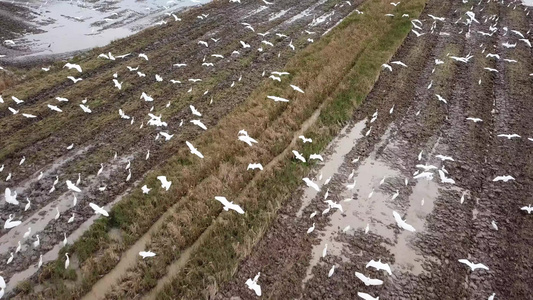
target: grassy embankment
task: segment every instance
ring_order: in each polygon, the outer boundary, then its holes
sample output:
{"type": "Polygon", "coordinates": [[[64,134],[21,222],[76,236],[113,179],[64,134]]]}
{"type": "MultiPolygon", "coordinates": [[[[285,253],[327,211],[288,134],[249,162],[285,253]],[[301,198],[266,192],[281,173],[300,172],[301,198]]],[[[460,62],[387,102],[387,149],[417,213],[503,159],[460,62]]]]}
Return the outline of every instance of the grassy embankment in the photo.
{"type": "MultiPolygon", "coordinates": [[[[205,229],[211,225],[209,236],[193,255],[191,260],[160,296],[194,298],[203,292],[209,283],[207,277],[213,278],[219,284],[231,277],[239,261],[249,253],[282,203],[301,182],[301,178],[312,166],[283,159],[273,170],[267,170],[246,187],[246,194],[239,193],[253,178],[252,172],[244,172],[248,161],[258,161],[265,164],[281,153],[290,143],[293,133],[325,100],[325,106],[317,123],[305,133],[314,139],[314,144],[301,148],[306,155],[320,151],[350,118],[354,109],[371,89],[380,71],[381,65],[391,57],[410,29],[409,19],[399,17],[406,12],[413,17],[418,16],[424,5],[422,0],[404,1],[396,10],[386,1],[370,1],[362,5],[365,15],[352,15],[320,41],[295,56],[285,69],[291,73],[291,82],[305,89],[306,95],[298,95],[288,87],[289,79],[279,84],[268,82],[255,91],[247,101],[203,136],[193,142],[207,158],[200,161],[181,148],[163,169],[150,173],[143,183],[153,187],[160,186],[154,177],[163,173],[175,183],[169,193],[155,187],[148,197],[136,190],[113,209],[109,218],[99,220],[73,245],[63,250],[76,255],[81,262],[81,284],[68,289],[63,279],[73,276],[64,271],[62,259],[45,267],[40,277],[48,280],[39,296],[64,299],[77,297],[86,292],[102,274],[106,274],[115,263],[120,252],[139,238],[170,205],[177,203],[164,227],[159,232],[167,232],[166,240],[167,246],[158,253],[158,258],[141,267],[143,275],[150,274],[151,264],[160,261],[172,262],[182,250],[191,245],[205,229]],[[218,219],[221,208],[211,197],[221,193],[241,204],[247,213],[243,216],[224,212],[218,219]],[[261,142],[252,148],[236,142],[236,132],[244,128],[261,142]],[[288,104],[273,103],[265,99],[267,94],[285,96],[293,100],[288,104]],[[120,227],[124,240],[123,244],[109,238],[108,231],[113,227],[120,227]],[[384,13],[394,12],[398,17],[385,18],[384,13]]],[[[154,285],[153,281],[138,290],[144,290],[154,285]]]]}

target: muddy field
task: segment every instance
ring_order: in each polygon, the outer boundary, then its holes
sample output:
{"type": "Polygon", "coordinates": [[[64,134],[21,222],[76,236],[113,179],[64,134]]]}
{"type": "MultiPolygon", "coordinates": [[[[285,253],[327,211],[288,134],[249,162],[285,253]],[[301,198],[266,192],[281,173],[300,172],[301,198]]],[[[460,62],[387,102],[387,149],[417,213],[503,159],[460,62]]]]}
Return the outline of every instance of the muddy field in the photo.
{"type": "MultiPolygon", "coordinates": [[[[301,178],[287,178],[287,182],[297,181],[301,188],[284,192],[284,185],[267,187],[265,182],[294,148],[302,146],[298,137],[319,120],[328,99],[350,84],[349,71],[358,70],[355,76],[372,85],[373,73],[359,66],[358,56],[372,45],[370,23],[375,21],[376,36],[391,36],[422,10],[423,1],[409,0],[394,6],[385,1],[358,1],[312,0],[274,3],[217,1],[161,19],[167,22],[69,60],[83,66],[83,73],[63,68],[65,61],[33,68],[19,78],[20,83],[3,91],[0,112],[0,191],[16,190],[19,206],[0,201],[3,222],[12,214],[23,223],[14,229],[0,231],[0,269],[8,286],[6,291],[16,298],[152,299],[187,298],[187,289],[201,288],[203,297],[223,299],[256,299],[244,282],[261,271],[258,281],[265,297],[273,299],[356,299],[359,291],[384,299],[484,299],[495,293],[497,298],[528,299],[531,292],[533,220],[521,207],[530,204],[532,163],[530,135],[533,91],[529,74],[533,69],[532,50],[513,29],[528,38],[532,19],[527,9],[517,2],[469,1],[429,1],[420,16],[421,37],[411,32],[389,63],[393,71],[383,68],[370,94],[357,94],[364,100],[349,122],[322,128],[330,134],[335,126],[346,126],[322,154],[325,158],[307,176],[320,186],[320,192],[300,184],[301,178]],[[289,94],[296,108],[246,101],[267,88],[279,94],[289,84],[268,79],[272,71],[291,71],[287,77],[306,87],[305,95],[289,94]],[[247,196],[254,191],[269,194],[291,194],[278,209],[265,204],[275,217],[255,228],[253,209],[262,201],[247,196]],[[204,200],[222,192],[237,199],[247,198],[250,218],[239,225],[237,216],[224,212],[217,203],[204,200]],[[205,259],[218,256],[207,252],[208,241],[213,235],[226,236],[231,259],[237,258],[238,266],[205,259]],[[262,142],[255,152],[219,140],[235,139],[241,123],[262,142]],[[340,26],[352,48],[335,39],[321,38],[349,15],[360,27],[340,26]],[[264,162],[265,172],[243,174],[242,167],[250,157],[264,162]],[[252,240],[241,239],[240,232],[223,233],[222,229],[228,224],[258,232],[252,240]],[[163,171],[174,181],[170,193],[164,193],[155,177],[163,171]],[[383,285],[367,287],[354,276],[355,271],[384,281],[383,285]],[[372,258],[390,264],[393,274],[364,267],[372,258]],[[207,157],[201,162],[187,151],[184,141],[192,141],[207,157]],[[472,271],[456,260],[464,258],[487,265],[490,269],[472,271]],[[397,227],[392,212],[396,212],[417,230],[412,233],[397,227]],[[113,211],[109,219],[95,216],[89,201],[113,211]],[[148,112],[161,116],[167,127],[148,126],[148,112]],[[195,126],[189,105],[195,106],[208,130],[195,126]],[[424,170],[416,165],[432,165],[430,180],[413,178],[424,170]],[[312,57],[327,47],[334,49],[334,60],[312,57]],[[141,260],[137,252],[150,249],[158,253],[155,260],[141,260]],[[65,180],[78,181],[83,193],[68,191],[65,180]],[[125,56],[111,61],[97,56],[111,53],[125,56]],[[495,176],[512,175],[516,180],[493,182],[495,176]],[[71,253],[70,268],[64,269],[64,253],[71,253]],[[143,195],[140,188],[145,183],[153,189],[150,195],[143,195]],[[327,199],[342,205],[342,211],[328,207],[327,199]],[[22,251],[7,265],[20,240],[22,251]],[[150,103],[138,98],[143,92],[156,100],[150,103]],[[438,171],[453,179],[454,183],[443,183],[438,171]],[[112,81],[115,73],[123,86],[117,90],[112,81]],[[497,135],[516,133],[522,138],[507,139],[497,135]],[[465,63],[450,58],[474,55],[465,63]],[[48,104],[58,105],[64,112],[50,111],[48,104]],[[80,103],[91,107],[90,115],[81,111],[80,103]],[[219,124],[234,127],[227,136],[219,124]],[[84,78],[74,85],[66,76],[84,78]],[[469,10],[477,19],[467,24],[469,10]],[[441,161],[436,155],[450,156],[453,160],[441,161]],[[196,275],[194,268],[214,273],[196,275]],[[175,135],[167,142],[161,132],[175,135]],[[16,105],[11,95],[25,100],[16,105]],[[36,115],[33,119],[23,118],[22,113],[36,115]],[[38,270],[40,254],[45,266],[38,270]],[[21,237],[31,227],[30,238],[21,237]],[[59,102],[56,97],[68,98],[69,102],[59,102]],[[121,108],[129,119],[118,116],[121,108]],[[518,43],[514,48],[503,47],[509,43],[518,43]],[[252,45],[243,49],[240,41],[252,45]]],[[[118,3],[114,10],[100,9],[107,13],[123,11],[118,3]]],[[[164,3],[153,3],[160,13],[164,3]]]]}
{"type": "MultiPolygon", "coordinates": [[[[23,222],[17,228],[0,232],[0,267],[8,285],[8,292],[25,279],[39,280],[38,263],[40,254],[45,264],[57,258],[65,236],[71,245],[97,218],[87,204],[93,202],[108,209],[135,188],[139,192],[138,182],[149,171],[165,165],[166,160],[183,147],[185,140],[194,140],[205,131],[191,124],[190,104],[202,112],[202,121],[208,128],[216,125],[218,121],[241,104],[252,91],[267,79],[271,71],[280,70],[297,51],[318,40],[356,7],[336,1],[312,1],[282,2],[272,8],[258,3],[229,4],[217,2],[189,10],[179,15],[182,20],[177,23],[172,16],[164,19],[169,23],[140,33],[127,40],[119,41],[106,48],[94,50],[76,60],[85,69],[81,74],[63,69],[61,62],[52,64],[49,73],[39,69],[31,71],[24,83],[2,92],[5,103],[0,106],[1,140],[1,161],[4,167],[1,173],[0,189],[10,188],[18,193],[19,206],[15,206],[2,202],[2,219],[6,220],[10,214],[23,222]],[[155,115],[162,114],[169,127],[162,129],[147,126],[147,115],[153,106],[155,115]],[[8,108],[15,105],[10,96],[15,96],[26,101],[15,108],[37,116],[34,120],[12,114],[8,108]],[[104,60],[95,56],[112,51],[116,56],[130,52],[135,54],[115,61],[104,60]],[[76,194],[66,188],[65,180],[77,181],[79,177],[83,193],[76,194]],[[262,38],[241,23],[253,23],[257,32],[271,32],[265,39],[273,44],[261,43],[262,38]],[[156,99],[155,104],[137,101],[143,91],[156,99]],[[114,72],[124,84],[121,91],[115,88],[112,81],[114,72]],[[15,250],[20,240],[22,248],[10,265],[5,263],[15,250]],[[84,80],[76,85],[65,79],[67,75],[81,76],[84,80]],[[92,114],[84,114],[78,106],[87,98],[86,105],[92,109],[92,114]],[[160,131],[171,132],[176,135],[168,142],[158,135],[160,131]],[[65,113],[59,114],[48,109],[47,104],[58,104],[65,113]],[[137,73],[128,71],[127,66],[138,67],[147,77],[139,77],[137,73]],[[253,48],[241,49],[239,40],[246,40],[253,48]],[[119,108],[132,118],[127,120],[119,118],[119,108]],[[29,239],[21,238],[30,226],[32,231],[29,239]],[[138,57],[138,53],[145,53],[150,58],[148,62],[138,57]],[[70,102],[60,103],[54,97],[67,97],[70,102]],[[164,83],[153,80],[156,74],[164,78],[164,83]],[[37,233],[40,239],[38,248],[33,246],[37,233]],[[208,41],[209,47],[198,45],[199,40],[208,41]],[[187,63],[186,69],[173,66],[178,63],[187,63]],[[205,61],[215,63],[214,67],[201,65],[205,61]],[[31,206],[25,211],[26,198],[30,199],[31,206]],[[196,84],[187,79],[193,78],[203,79],[196,84]],[[224,58],[211,57],[214,53],[222,54],[224,58]],[[131,179],[126,167],[131,162],[131,179]],[[170,83],[171,78],[182,83],[170,83]],[[67,221],[74,216],[72,223],[67,221]]],[[[108,292],[113,281],[102,280],[107,285],[90,297],[97,298],[108,292]]],[[[136,251],[131,260],[123,259],[126,268],[137,259],[136,251]]],[[[75,270],[77,257],[73,256],[71,264],[75,270]]],[[[121,277],[126,269],[117,268],[121,277]]],[[[76,276],[74,271],[64,276],[76,276]]],[[[122,239],[120,232],[115,238],[122,239]]]]}
{"type": "Polygon", "coordinates": [[[239,267],[231,283],[222,287],[216,299],[256,299],[254,292],[246,287],[245,281],[261,272],[258,282],[265,298],[276,299],[356,299],[358,291],[383,299],[486,299],[495,293],[494,299],[530,299],[532,294],[533,218],[520,208],[531,204],[532,182],[531,164],[533,143],[527,138],[532,136],[531,109],[531,90],[532,50],[512,30],[517,30],[527,37],[533,21],[528,9],[517,3],[484,1],[452,2],[430,1],[420,18],[423,23],[422,36],[410,35],[391,61],[402,61],[407,67],[391,64],[393,71],[383,70],[371,93],[354,115],[352,121],[328,148],[324,161],[310,176],[321,188],[320,193],[309,187],[297,190],[249,257],[239,267]],[[412,178],[422,170],[417,164],[444,168],[455,184],[443,183],[435,169],[432,180],[412,178]],[[391,211],[397,211],[417,232],[411,232],[398,228],[391,211]],[[365,267],[370,260],[379,260],[390,265],[392,274],[365,267]],[[383,285],[367,286],[354,275],[355,271],[383,281],[383,285]],[[457,260],[464,259],[485,264],[490,270],[472,270],[457,260]],[[465,25],[465,12],[472,10],[479,22],[465,25]],[[343,211],[327,208],[326,198],[342,205],[343,211]],[[516,180],[493,182],[494,177],[511,174],[516,180]],[[474,56],[466,63],[455,61],[449,56],[465,57],[469,54],[474,56]],[[446,18],[432,30],[433,19],[428,15],[446,18]],[[517,133],[522,138],[508,139],[497,135],[517,133]],[[489,36],[481,35],[497,24],[498,30],[489,36]],[[441,161],[436,155],[451,156],[454,160],[441,161]],[[505,48],[503,43],[517,43],[516,48],[505,48]],[[446,98],[447,104],[437,100],[436,93],[446,98]],[[488,57],[489,53],[500,55],[500,60],[488,57]],[[468,121],[468,117],[481,118],[481,122],[468,121]],[[333,275],[327,276],[334,265],[333,275]],[[314,225],[314,232],[306,233],[314,225]],[[371,120],[377,111],[377,120],[371,120]],[[489,72],[486,67],[498,70],[489,72]]]}

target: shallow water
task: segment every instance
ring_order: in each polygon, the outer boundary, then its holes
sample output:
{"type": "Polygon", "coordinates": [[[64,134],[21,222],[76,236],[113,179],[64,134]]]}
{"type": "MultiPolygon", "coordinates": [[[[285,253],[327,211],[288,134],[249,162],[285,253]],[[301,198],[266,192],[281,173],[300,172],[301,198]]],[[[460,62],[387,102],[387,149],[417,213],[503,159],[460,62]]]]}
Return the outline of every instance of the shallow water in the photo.
{"type": "Polygon", "coordinates": [[[174,22],[173,18],[165,15],[165,13],[176,13],[183,8],[206,3],[210,0],[149,0],[143,1],[131,0],[109,1],[92,3],[78,0],[79,1],[39,1],[31,3],[16,1],[24,5],[29,5],[37,17],[29,23],[44,32],[35,34],[28,34],[16,40],[17,47],[27,48],[30,52],[21,56],[47,55],[72,52],[106,45],[112,41],[129,36],[147,27],[156,26],[156,22],[165,17],[166,21],[174,22]]]}

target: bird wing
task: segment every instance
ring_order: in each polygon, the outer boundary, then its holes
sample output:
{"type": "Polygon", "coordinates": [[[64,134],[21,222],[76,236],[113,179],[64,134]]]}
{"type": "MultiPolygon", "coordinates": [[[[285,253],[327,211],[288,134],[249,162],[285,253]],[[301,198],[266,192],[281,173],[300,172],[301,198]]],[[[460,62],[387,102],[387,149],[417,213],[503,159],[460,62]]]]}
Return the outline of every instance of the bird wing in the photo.
{"type": "Polygon", "coordinates": [[[229,203],[227,206],[229,207],[227,208],[234,210],[240,214],[244,214],[244,212],[242,208],[237,204],[233,203],[229,203]]]}
{"type": "Polygon", "coordinates": [[[215,196],[215,200],[219,201],[223,206],[229,206],[229,202],[226,197],[220,196],[215,196]]]}
{"type": "Polygon", "coordinates": [[[395,211],[391,212],[393,213],[394,218],[397,223],[400,228],[401,226],[401,224],[403,221],[400,215],[395,211]]]}
{"type": "Polygon", "coordinates": [[[465,259],[459,259],[458,261],[461,263],[466,264],[468,267],[472,268],[473,266],[473,265],[469,260],[465,259]]]}
{"type": "Polygon", "coordinates": [[[378,279],[370,279],[369,277],[368,284],[369,285],[382,285],[383,283],[383,281],[378,279]]]}
{"type": "Polygon", "coordinates": [[[355,272],[355,276],[365,283],[365,285],[369,285],[367,283],[369,280],[370,279],[363,274],[358,272],[355,272]]]}
{"type": "Polygon", "coordinates": [[[472,267],[474,269],[479,269],[477,268],[488,270],[490,269],[485,265],[481,263],[476,263],[478,264],[473,264],[472,267]]]}
{"type": "Polygon", "coordinates": [[[186,143],[191,152],[194,152],[196,149],[190,142],[186,141],[186,143]]]}

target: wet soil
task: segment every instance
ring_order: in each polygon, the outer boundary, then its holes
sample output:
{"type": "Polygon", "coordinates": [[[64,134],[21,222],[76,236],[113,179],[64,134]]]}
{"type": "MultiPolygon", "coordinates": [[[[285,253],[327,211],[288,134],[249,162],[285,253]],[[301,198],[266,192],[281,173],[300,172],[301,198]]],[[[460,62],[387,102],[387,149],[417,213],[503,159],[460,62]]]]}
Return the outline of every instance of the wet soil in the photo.
{"type": "Polygon", "coordinates": [[[244,283],[261,271],[259,281],[264,297],[274,299],[358,299],[357,292],[364,292],[381,299],[486,299],[495,292],[495,298],[530,299],[533,281],[529,275],[532,269],[533,217],[519,209],[531,202],[531,142],[527,139],[532,131],[530,80],[528,75],[533,63],[531,48],[523,44],[509,50],[501,45],[506,42],[513,43],[519,38],[504,29],[527,32],[533,22],[527,8],[515,3],[429,1],[421,17],[424,35],[418,38],[412,32],[391,61],[403,61],[408,67],[391,64],[393,71],[384,70],[371,93],[354,115],[353,120],[326,151],[325,160],[310,176],[322,188],[319,193],[304,186],[296,191],[279,213],[277,218],[247,259],[242,261],[231,282],[221,286],[216,299],[256,299],[255,295],[244,283]],[[418,163],[445,169],[456,184],[442,183],[435,169],[432,180],[413,179],[418,163]],[[373,258],[391,265],[392,275],[365,266],[373,258]],[[414,233],[398,228],[391,212],[397,212],[416,229],[414,233]],[[355,271],[384,281],[383,285],[366,286],[354,275],[355,271]],[[462,258],[485,264],[490,269],[472,271],[457,260],[462,258]],[[465,11],[474,11],[480,23],[464,25],[465,11]],[[499,18],[498,30],[491,36],[483,36],[477,31],[485,31],[499,18]],[[329,199],[342,205],[343,211],[329,208],[324,202],[326,191],[329,199]],[[510,174],[517,180],[506,182],[493,182],[494,177],[510,174]],[[455,62],[449,56],[465,57],[470,53],[475,56],[467,63],[455,62]],[[496,135],[516,132],[522,138],[509,140],[496,135]],[[437,21],[433,30],[430,15],[446,18],[444,22],[437,21]],[[487,58],[487,53],[499,53],[502,60],[495,61],[487,58]],[[440,161],[438,154],[454,157],[454,161],[440,161]],[[480,123],[468,122],[467,117],[482,118],[480,123]],[[436,93],[447,99],[447,104],[437,101],[436,93]],[[504,62],[502,58],[517,59],[518,63],[504,62]],[[485,67],[496,68],[498,73],[486,71],[485,67]],[[331,267],[335,266],[334,275],[327,277],[331,267]],[[378,119],[370,122],[375,111],[378,119]],[[443,60],[444,64],[436,64],[435,59],[443,60]],[[328,185],[323,182],[333,175],[328,185]],[[326,256],[321,256],[327,243],[326,256]],[[314,232],[307,233],[314,223],[314,232]],[[348,188],[356,179],[354,189],[348,188]],[[498,231],[490,224],[495,221],[498,231]]]}
{"type": "MultiPolygon", "coordinates": [[[[26,99],[23,108],[39,111],[37,123],[43,125],[31,130],[32,121],[18,118],[7,112],[7,106],[0,107],[0,122],[6,125],[1,132],[12,139],[1,139],[1,146],[22,145],[19,150],[9,153],[3,162],[5,169],[1,173],[0,190],[10,187],[18,192],[19,206],[0,203],[3,221],[11,214],[15,214],[15,219],[24,221],[18,228],[0,230],[0,267],[9,286],[13,288],[16,282],[9,282],[13,275],[18,281],[35,268],[41,253],[46,261],[54,259],[54,255],[44,255],[62,243],[65,234],[79,236],[78,228],[95,215],[87,204],[92,202],[108,208],[150,170],[162,164],[184,145],[184,140],[193,140],[204,131],[189,122],[192,118],[188,104],[194,105],[203,114],[202,121],[207,127],[215,126],[219,120],[245,100],[261,82],[263,72],[268,76],[271,71],[280,70],[294,53],[288,46],[292,38],[297,49],[303,49],[309,42],[303,28],[316,31],[312,36],[315,40],[352,11],[353,7],[336,5],[325,1],[290,1],[281,3],[274,8],[265,8],[259,3],[245,3],[238,5],[217,2],[194,8],[179,15],[183,20],[179,25],[169,24],[160,27],[166,34],[165,39],[154,41],[126,58],[83,73],[83,84],[73,85],[68,81],[49,86],[44,91],[26,99]],[[88,96],[89,104],[109,98],[90,115],[79,112],[66,115],[53,114],[45,107],[49,100],[68,93],[70,101],[60,106],[65,111],[79,111],[78,102],[88,96]],[[152,104],[132,100],[131,95],[140,95],[143,90],[155,97],[153,114],[164,113],[168,127],[159,130],[145,124],[152,104]],[[252,23],[259,30],[272,32],[269,39],[275,46],[265,46],[258,35],[245,29],[239,30],[242,22],[252,23]],[[73,205],[74,193],[66,189],[65,180],[76,181],[80,173],[82,193],[76,194],[77,206],[73,205]],[[112,75],[119,72],[120,80],[131,83],[126,92],[106,87],[111,85],[112,75]],[[12,264],[5,264],[10,252],[14,251],[20,239],[24,250],[17,254],[12,264]],[[159,131],[172,132],[176,135],[168,142],[156,138],[159,131]],[[138,66],[148,77],[140,79],[135,72],[128,72],[126,66],[138,66]],[[119,119],[117,111],[122,107],[135,121],[119,119]],[[46,125],[59,119],[57,128],[51,134],[46,133],[46,125]],[[252,44],[253,49],[243,50],[237,43],[240,39],[252,44]],[[201,66],[204,57],[217,64],[212,68],[201,66]],[[17,137],[35,138],[34,143],[20,144],[17,137]],[[22,236],[28,227],[32,227],[32,237],[23,241],[22,236]],[[176,69],[172,63],[188,62],[189,68],[176,69]],[[145,53],[150,57],[149,64],[137,57],[137,53],[145,53]],[[197,40],[208,40],[211,48],[203,49],[197,40]],[[125,166],[131,160],[132,177],[126,181],[128,173],[125,166]],[[314,15],[328,15],[308,28],[313,21],[314,15]],[[206,83],[192,84],[187,78],[201,78],[206,83]],[[40,246],[36,248],[32,246],[36,234],[40,235],[40,246]],[[220,52],[225,58],[217,61],[209,55],[220,52]],[[154,82],[155,73],[166,79],[164,83],[154,82]],[[174,85],[167,81],[172,78],[180,79],[183,83],[174,85]],[[31,207],[25,212],[26,196],[31,200],[31,207]],[[60,179],[54,191],[50,192],[57,175],[60,179]],[[274,33],[283,33],[291,38],[275,37],[274,33]],[[198,20],[197,15],[210,15],[206,20],[198,20]],[[104,164],[104,171],[97,176],[100,164],[104,164]],[[241,50],[241,55],[230,55],[233,50],[241,50]],[[4,180],[8,173],[13,173],[10,182],[4,180]],[[22,157],[28,158],[24,164],[18,165],[22,157]],[[71,151],[66,148],[73,142],[75,146],[71,151]],[[74,223],[67,222],[74,212],[74,223]],[[216,43],[210,39],[223,37],[216,43]],[[151,159],[144,159],[149,150],[151,159]],[[42,170],[43,178],[36,180],[42,170]],[[97,123],[94,116],[102,117],[97,123]],[[263,52],[256,51],[262,45],[263,52]],[[61,213],[56,220],[57,210],[61,213]],[[100,89],[93,89],[96,83],[100,89]]],[[[112,46],[135,44],[135,39],[151,38],[153,30],[135,35],[130,41],[123,40],[112,46]]],[[[11,94],[5,93],[3,99],[9,99],[11,94]]],[[[83,66],[83,57],[79,63],[83,66]]]]}

